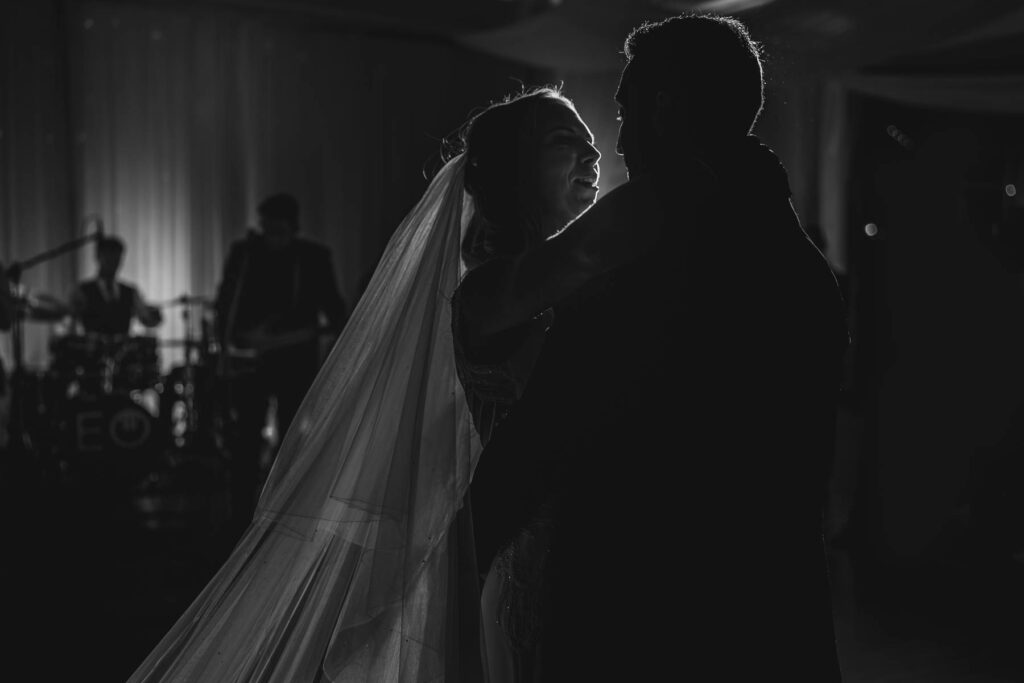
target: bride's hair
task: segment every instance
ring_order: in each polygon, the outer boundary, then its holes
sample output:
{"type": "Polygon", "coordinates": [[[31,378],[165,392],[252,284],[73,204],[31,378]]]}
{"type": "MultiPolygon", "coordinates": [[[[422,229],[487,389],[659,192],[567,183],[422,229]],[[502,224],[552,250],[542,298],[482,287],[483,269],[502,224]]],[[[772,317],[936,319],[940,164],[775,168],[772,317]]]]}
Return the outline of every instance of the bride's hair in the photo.
{"type": "Polygon", "coordinates": [[[466,156],[464,187],[474,200],[475,212],[462,246],[463,256],[468,266],[472,267],[493,257],[518,253],[544,239],[537,220],[538,200],[533,174],[539,149],[538,131],[539,111],[546,104],[557,103],[575,110],[573,103],[561,93],[560,86],[544,86],[524,90],[492,104],[469,119],[459,132],[457,143],[466,156]]]}

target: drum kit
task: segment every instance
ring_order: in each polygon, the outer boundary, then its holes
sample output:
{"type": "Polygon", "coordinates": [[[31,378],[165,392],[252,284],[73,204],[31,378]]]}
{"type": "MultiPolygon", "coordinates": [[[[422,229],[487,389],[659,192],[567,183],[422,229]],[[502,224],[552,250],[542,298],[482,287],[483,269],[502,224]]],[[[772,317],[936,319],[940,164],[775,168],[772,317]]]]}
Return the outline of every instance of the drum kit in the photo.
{"type": "MultiPolygon", "coordinates": [[[[38,462],[58,465],[132,462],[138,464],[171,454],[221,454],[235,424],[231,388],[235,379],[253,371],[247,349],[222,348],[212,331],[213,304],[208,298],[186,294],[156,305],[161,308],[179,308],[184,322],[184,338],[167,340],[151,336],[63,333],[49,340],[50,361],[44,371],[25,366],[23,353],[25,324],[60,324],[71,316],[70,306],[52,296],[28,293],[21,283],[21,274],[30,268],[76,250],[103,237],[102,221],[92,216],[98,230],[0,269],[0,284],[6,278],[8,307],[13,359],[10,381],[6,455],[25,461],[39,455],[38,462]],[[181,350],[182,361],[162,373],[161,351],[181,350]]],[[[294,342],[288,337],[281,344],[294,342]]]]}
{"type": "MultiPolygon", "coordinates": [[[[144,335],[65,334],[53,336],[49,343],[49,362],[45,370],[28,371],[18,363],[12,375],[12,400],[9,430],[14,446],[51,456],[55,462],[72,465],[90,462],[122,463],[127,460],[141,466],[170,452],[218,446],[217,422],[214,418],[216,348],[206,312],[213,307],[205,297],[182,296],[157,306],[181,308],[185,324],[185,338],[168,340],[144,335]],[[181,349],[182,362],[171,367],[167,373],[161,372],[161,349],[181,349]],[[194,320],[199,320],[200,333],[194,333],[194,320]]],[[[50,296],[19,297],[14,297],[15,323],[56,323],[71,315],[67,306],[50,296]]]]}

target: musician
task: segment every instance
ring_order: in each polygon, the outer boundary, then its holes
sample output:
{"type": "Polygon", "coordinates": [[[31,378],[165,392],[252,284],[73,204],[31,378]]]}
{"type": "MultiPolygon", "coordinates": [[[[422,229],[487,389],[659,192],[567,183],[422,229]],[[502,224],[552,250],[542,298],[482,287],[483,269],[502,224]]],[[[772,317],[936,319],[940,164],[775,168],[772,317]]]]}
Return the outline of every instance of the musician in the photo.
{"type": "Polygon", "coordinates": [[[81,327],[84,332],[113,336],[128,336],[133,318],[146,327],[157,327],[162,321],[162,312],[157,308],[147,304],[136,287],[116,278],[124,258],[125,246],[122,240],[113,236],[105,236],[96,241],[95,256],[98,268],[96,277],[82,282],[76,287],[71,297],[71,313],[77,327],[81,327]]]}
{"type": "MultiPolygon", "coordinates": [[[[5,267],[0,262],[0,332],[10,332],[16,315],[15,302],[12,290],[12,283],[9,281],[5,267]]],[[[0,359],[0,403],[4,402],[2,397],[6,396],[8,387],[7,371],[0,359]]],[[[6,406],[0,406],[0,422],[6,422],[6,406]]]]}
{"type": "Polygon", "coordinates": [[[12,289],[13,285],[9,280],[5,267],[0,262],[0,331],[6,332],[11,330],[15,314],[15,303],[12,289]]]}
{"type": "Polygon", "coordinates": [[[269,196],[258,205],[259,230],[250,230],[245,238],[233,243],[226,261],[215,301],[217,335],[221,341],[222,375],[228,379],[228,410],[233,423],[227,444],[232,463],[233,505],[236,521],[242,526],[251,521],[264,446],[263,434],[270,398],[276,399],[276,423],[279,439],[283,437],[319,368],[321,336],[338,334],[347,319],[347,305],[337,289],[329,248],[299,237],[299,202],[291,195],[282,193],[269,196]]]}

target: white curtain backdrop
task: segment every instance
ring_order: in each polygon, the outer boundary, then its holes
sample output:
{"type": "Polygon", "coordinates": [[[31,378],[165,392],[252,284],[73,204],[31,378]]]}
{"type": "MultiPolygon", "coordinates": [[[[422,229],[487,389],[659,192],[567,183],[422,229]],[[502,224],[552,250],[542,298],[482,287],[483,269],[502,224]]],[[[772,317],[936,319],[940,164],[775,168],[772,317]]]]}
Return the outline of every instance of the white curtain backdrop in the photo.
{"type": "MultiPolygon", "coordinates": [[[[10,3],[4,7],[4,20],[0,22],[0,260],[6,265],[15,260],[23,260],[75,238],[79,228],[74,209],[73,189],[69,171],[72,163],[67,122],[66,65],[56,3],[43,1],[36,3],[10,3]]],[[[50,262],[25,271],[21,282],[32,292],[64,293],[73,283],[73,255],[63,255],[50,262]]],[[[24,327],[28,362],[37,363],[45,360],[45,345],[50,333],[49,325],[30,323],[24,327]]],[[[11,334],[0,334],[0,353],[7,368],[12,366],[11,334]]]]}
{"type": "MultiPolygon", "coordinates": [[[[172,11],[104,3],[84,3],[71,18],[73,106],[81,213],[102,215],[107,231],[121,236],[128,246],[122,276],[138,284],[147,299],[161,303],[183,294],[213,297],[228,245],[255,224],[255,207],[263,196],[288,190],[299,199],[303,234],[331,246],[343,294],[352,302],[355,284],[376,246],[364,244],[368,228],[378,227],[370,213],[381,198],[380,155],[384,124],[380,105],[382,77],[368,58],[374,46],[355,36],[342,39],[227,13],[172,11]]],[[[158,336],[175,340],[185,335],[181,308],[168,308],[158,336]]],[[[79,276],[91,275],[94,268],[91,250],[81,250],[77,262],[79,276]]],[[[168,346],[163,355],[171,359],[178,350],[168,346]]]]}
{"type": "MultiPolygon", "coordinates": [[[[94,229],[81,223],[90,213],[102,217],[106,232],[120,236],[128,245],[121,277],[138,285],[146,299],[160,304],[183,294],[213,297],[229,243],[255,224],[255,205],[268,194],[285,191],[299,198],[303,235],[331,247],[339,286],[350,307],[396,226],[422,193],[438,163],[440,144],[474,109],[517,89],[520,83],[547,83],[546,73],[470,52],[441,39],[364,32],[286,7],[255,12],[213,4],[41,0],[6,9],[3,30],[0,155],[4,175],[0,197],[0,261],[23,260],[94,229]]],[[[34,268],[24,279],[33,292],[65,298],[75,282],[95,274],[92,248],[87,247],[34,268]]],[[[30,324],[25,358],[33,369],[48,362],[47,341],[61,331],[52,325],[30,324]]],[[[184,333],[181,307],[168,307],[157,333],[162,340],[179,340],[184,333]]],[[[180,359],[180,348],[166,345],[160,349],[164,368],[180,359]]],[[[10,360],[9,335],[1,336],[0,349],[10,360]]]]}

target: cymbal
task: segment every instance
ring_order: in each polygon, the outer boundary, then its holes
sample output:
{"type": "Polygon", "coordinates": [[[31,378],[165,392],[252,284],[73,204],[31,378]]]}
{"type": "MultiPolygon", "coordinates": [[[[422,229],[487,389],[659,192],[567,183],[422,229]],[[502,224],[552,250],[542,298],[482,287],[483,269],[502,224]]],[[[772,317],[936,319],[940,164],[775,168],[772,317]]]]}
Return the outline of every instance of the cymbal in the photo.
{"type": "Polygon", "coordinates": [[[161,339],[157,342],[160,346],[173,347],[198,347],[202,345],[202,339],[161,339]]]}
{"type": "Polygon", "coordinates": [[[212,307],[212,301],[207,297],[196,295],[182,295],[173,299],[154,304],[158,307],[164,308],[169,307],[182,305],[195,304],[202,305],[208,307],[212,307]]]}

